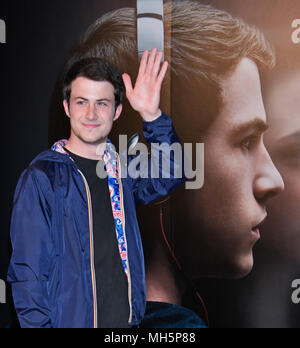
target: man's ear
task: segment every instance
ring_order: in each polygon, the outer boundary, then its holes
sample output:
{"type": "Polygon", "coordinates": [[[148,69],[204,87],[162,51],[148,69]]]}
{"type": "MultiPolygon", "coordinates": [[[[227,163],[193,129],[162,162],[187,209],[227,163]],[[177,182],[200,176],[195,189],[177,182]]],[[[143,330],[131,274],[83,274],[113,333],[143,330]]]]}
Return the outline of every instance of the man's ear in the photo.
{"type": "Polygon", "coordinates": [[[67,101],[67,100],[64,99],[63,102],[64,109],[67,116],[70,118],[69,105],[67,101]]]}
{"type": "Polygon", "coordinates": [[[123,109],[123,105],[121,104],[119,105],[117,106],[119,107],[117,107],[113,121],[114,121],[118,120],[121,115],[123,109]]]}

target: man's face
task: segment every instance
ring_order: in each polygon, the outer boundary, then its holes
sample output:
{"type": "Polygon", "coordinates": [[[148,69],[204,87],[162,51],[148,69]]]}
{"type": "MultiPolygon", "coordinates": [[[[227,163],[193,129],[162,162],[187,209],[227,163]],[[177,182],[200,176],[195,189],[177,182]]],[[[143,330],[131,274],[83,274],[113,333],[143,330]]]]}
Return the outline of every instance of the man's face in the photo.
{"type": "Polygon", "coordinates": [[[286,188],[284,193],[271,201],[268,206],[269,218],[263,228],[263,232],[265,237],[261,246],[262,252],[268,250],[268,254],[275,255],[278,260],[286,260],[285,262],[293,263],[299,267],[300,257],[299,251],[300,239],[300,140],[300,101],[299,97],[300,89],[300,77],[299,70],[295,70],[283,75],[279,75],[270,85],[267,91],[266,105],[268,113],[268,121],[270,125],[270,130],[265,134],[266,145],[275,163],[284,179],[286,188]]]}
{"type": "Polygon", "coordinates": [[[66,113],[70,119],[71,127],[71,137],[86,144],[97,145],[103,142],[106,142],[108,136],[112,128],[113,122],[118,119],[122,110],[121,104],[115,111],[115,103],[114,88],[112,84],[105,81],[101,82],[95,81],[83,77],[79,77],[72,82],[71,89],[70,106],[65,99],[64,102],[64,106],[66,113]]]}
{"type": "Polygon", "coordinates": [[[262,98],[259,72],[254,62],[244,57],[231,76],[224,79],[224,104],[219,116],[214,120],[204,136],[205,150],[205,185],[200,191],[186,190],[183,195],[175,204],[176,228],[176,253],[183,264],[184,269],[193,277],[206,276],[238,278],[247,275],[253,267],[253,247],[260,238],[259,226],[267,216],[265,204],[268,199],[282,190],[284,185],[281,177],[272,162],[263,142],[263,135],[267,128],[266,121],[266,115],[262,98]]]}

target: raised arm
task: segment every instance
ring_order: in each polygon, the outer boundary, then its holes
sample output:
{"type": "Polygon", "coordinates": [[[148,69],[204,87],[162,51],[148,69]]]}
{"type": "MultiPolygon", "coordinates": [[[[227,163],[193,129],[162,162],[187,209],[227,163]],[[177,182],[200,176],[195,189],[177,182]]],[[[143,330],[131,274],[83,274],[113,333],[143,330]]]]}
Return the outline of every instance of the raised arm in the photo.
{"type": "Polygon", "coordinates": [[[126,95],[133,109],[140,114],[144,121],[151,122],[160,117],[162,113],[159,107],[160,105],[160,99],[161,87],[168,68],[168,62],[164,62],[161,67],[161,63],[163,52],[157,52],[157,49],[153,49],[149,55],[149,51],[145,51],[142,57],[139,70],[138,76],[134,87],[133,88],[131,77],[127,74],[123,74],[123,78],[126,89],[126,95]]]}

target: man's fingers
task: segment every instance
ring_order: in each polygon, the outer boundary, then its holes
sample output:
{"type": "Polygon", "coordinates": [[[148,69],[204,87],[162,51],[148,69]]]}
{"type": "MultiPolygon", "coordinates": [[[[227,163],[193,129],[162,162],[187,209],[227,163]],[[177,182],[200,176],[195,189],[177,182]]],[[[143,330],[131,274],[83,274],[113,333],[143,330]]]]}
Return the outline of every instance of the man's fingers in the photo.
{"type": "Polygon", "coordinates": [[[131,94],[131,93],[133,89],[131,78],[128,74],[123,74],[122,77],[125,85],[126,91],[126,95],[131,94]]]}
{"type": "Polygon", "coordinates": [[[147,67],[146,70],[146,74],[151,74],[152,72],[155,60],[157,51],[157,48],[153,48],[150,54],[150,58],[149,56],[147,67]]]}
{"type": "Polygon", "coordinates": [[[156,56],[155,62],[153,67],[152,74],[156,79],[157,77],[157,76],[159,72],[161,64],[161,61],[163,56],[163,52],[161,51],[159,51],[156,56]]]}
{"type": "Polygon", "coordinates": [[[166,75],[166,73],[168,69],[169,64],[167,63],[169,62],[165,61],[158,76],[157,81],[157,82],[161,85],[166,75]]]}
{"type": "Polygon", "coordinates": [[[142,56],[141,62],[140,63],[139,74],[144,74],[146,71],[148,60],[149,51],[148,50],[144,51],[144,52],[142,56]]]}

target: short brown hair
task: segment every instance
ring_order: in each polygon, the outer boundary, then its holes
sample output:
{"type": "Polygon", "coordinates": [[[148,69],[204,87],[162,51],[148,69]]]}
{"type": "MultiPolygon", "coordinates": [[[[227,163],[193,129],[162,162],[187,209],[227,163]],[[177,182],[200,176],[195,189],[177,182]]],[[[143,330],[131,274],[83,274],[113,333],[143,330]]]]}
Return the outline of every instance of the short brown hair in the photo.
{"type": "Polygon", "coordinates": [[[91,80],[96,81],[106,81],[112,84],[114,88],[115,104],[115,109],[122,103],[125,92],[125,87],[122,78],[121,74],[114,65],[110,63],[99,58],[94,58],[84,58],[79,60],[75,62],[64,72],[63,85],[63,98],[70,104],[71,91],[71,87],[72,83],[76,78],[80,77],[84,77],[91,80]]]}
{"type": "MultiPolygon", "coordinates": [[[[167,80],[164,87],[171,93],[172,105],[172,117],[175,122],[189,115],[197,121],[200,129],[205,130],[215,117],[219,114],[223,99],[223,89],[222,82],[225,76],[232,72],[242,58],[247,57],[255,61],[259,68],[272,68],[275,64],[275,56],[272,48],[261,31],[254,26],[248,24],[240,18],[235,18],[225,11],[191,0],[175,1],[164,3],[165,17],[165,41],[166,56],[170,60],[172,84],[167,80]],[[182,116],[181,105],[187,105],[191,108],[185,106],[186,114],[182,116]],[[194,108],[191,107],[191,102],[187,103],[187,97],[192,99],[194,94],[193,102],[194,108]]],[[[101,57],[114,63],[123,72],[128,72],[134,76],[137,70],[137,37],[136,10],[132,8],[123,8],[106,14],[94,23],[86,32],[79,47],[79,55],[101,57]]]]}

